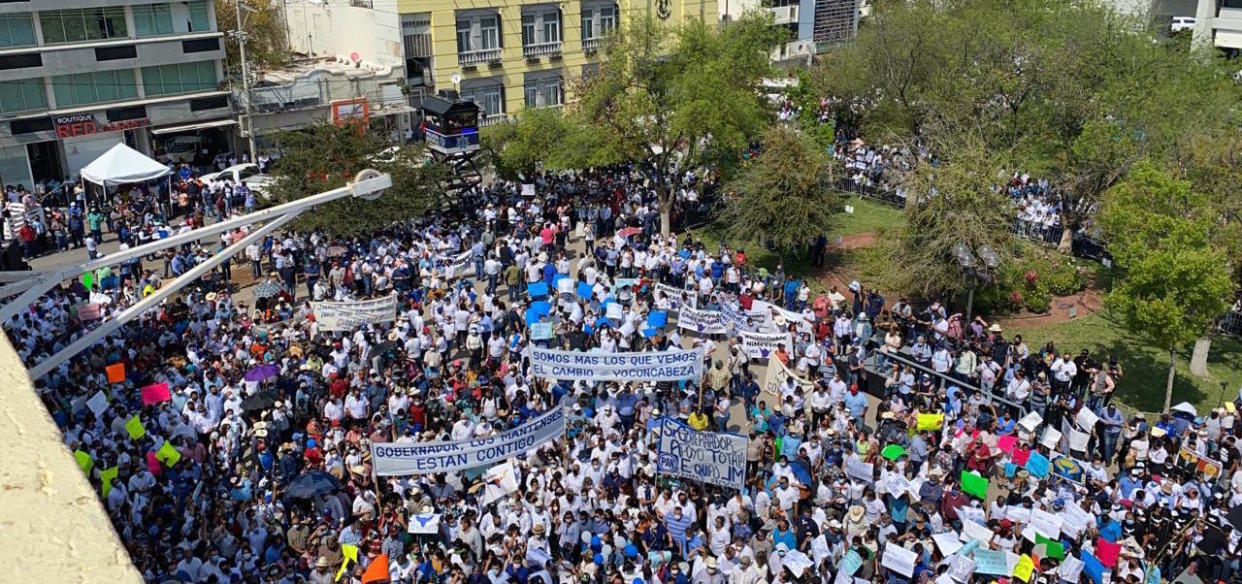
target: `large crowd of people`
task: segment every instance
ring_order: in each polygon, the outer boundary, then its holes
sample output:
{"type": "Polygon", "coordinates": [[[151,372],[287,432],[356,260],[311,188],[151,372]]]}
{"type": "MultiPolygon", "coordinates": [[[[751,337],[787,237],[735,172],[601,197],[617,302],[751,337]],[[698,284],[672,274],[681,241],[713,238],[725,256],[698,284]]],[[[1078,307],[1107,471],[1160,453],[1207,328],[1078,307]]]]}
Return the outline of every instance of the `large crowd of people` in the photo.
{"type": "MultiPolygon", "coordinates": [[[[834,582],[1160,582],[1191,568],[1201,579],[1228,580],[1238,573],[1242,495],[1236,402],[1202,416],[1177,411],[1157,419],[1122,415],[1111,393],[1127,382],[1123,364],[1109,357],[1031,344],[980,318],[967,322],[937,302],[922,308],[856,284],[819,293],[781,269],[755,269],[744,250],[660,233],[654,189],[629,166],[537,177],[534,196],[504,182],[467,192],[464,216],[378,227],[369,238],[340,239],[319,233],[280,233],[236,258],[269,294],[238,290],[224,270],[180,293],[35,383],[141,573],[149,582],[370,584],[380,571],[392,583],[505,583],[734,584],[834,582]],[[567,410],[567,433],[514,457],[518,486],[485,503],[482,469],[397,477],[375,476],[370,444],[481,440],[523,425],[558,406],[567,410]],[[699,348],[706,373],[680,382],[547,380],[532,374],[525,352],[529,346],[607,353],[699,348]],[[747,437],[745,489],[732,489],[659,473],[653,421],[676,418],[697,431],[733,432],[747,437]],[[393,318],[329,332],[317,319],[313,301],[354,302],[394,296],[393,318]],[[727,334],[704,334],[677,324],[679,306],[739,315],[727,334]],[[789,335],[765,358],[751,356],[739,334],[746,330],[789,335]],[[533,324],[552,324],[551,337],[533,338],[533,324]],[[652,325],[653,311],[669,315],[667,326],[652,325]]],[[[27,364],[46,358],[186,268],[169,258],[163,268],[143,259],[58,288],[3,326],[27,364]]],[[[677,174],[677,215],[689,214],[717,189],[710,174],[683,169],[677,174]]]]}

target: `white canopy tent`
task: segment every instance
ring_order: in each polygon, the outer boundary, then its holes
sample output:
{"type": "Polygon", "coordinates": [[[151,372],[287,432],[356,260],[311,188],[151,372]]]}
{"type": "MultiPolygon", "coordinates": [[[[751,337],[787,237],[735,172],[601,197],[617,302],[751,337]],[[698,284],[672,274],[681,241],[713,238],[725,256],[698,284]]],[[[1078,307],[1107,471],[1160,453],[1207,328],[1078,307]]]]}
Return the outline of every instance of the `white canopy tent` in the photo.
{"type": "Polygon", "coordinates": [[[82,169],[81,174],[83,180],[98,184],[106,188],[123,184],[144,182],[161,178],[169,174],[170,170],[164,165],[134,150],[123,143],[119,143],[82,169]]]}

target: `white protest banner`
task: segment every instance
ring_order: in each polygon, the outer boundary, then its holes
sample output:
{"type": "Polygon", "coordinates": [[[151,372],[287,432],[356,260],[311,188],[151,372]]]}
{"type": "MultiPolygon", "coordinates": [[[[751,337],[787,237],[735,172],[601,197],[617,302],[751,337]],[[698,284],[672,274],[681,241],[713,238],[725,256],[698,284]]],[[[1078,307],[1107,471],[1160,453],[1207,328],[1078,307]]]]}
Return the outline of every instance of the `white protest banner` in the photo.
{"type": "Polygon", "coordinates": [[[873,463],[869,463],[865,462],[855,455],[851,455],[845,458],[845,471],[847,476],[870,484],[874,481],[873,477],[874,467],[873,463]]]}
{"type": "Polygon", "coordinates": [[[912,576],[918,557],[915,553],[895,543],[890,543],[884,549],[882,561],[882,566],[902,575],[908,578],[912,576]]]}
{"type": "Polygon", "coordinates": [[[692,331],[702,334],[723,334],[728,331],[722,313],[717,311],[700,310],[683,305],[680,309],[678,315],[678,328],[692,331]]]}
{"type": "Polygon", "coordinates": [[[605,317],[611,319],[616,320],[620,320],[624,318],[624,307],[620,304],[616,302],[609,302],[605,309],[605,317]]]}
{"type": "Polygon", "coordinates": [[[396,320],[397,302],[396,293],[381,298],[369,300],[346,302],[312,302],[311,306],[320,331],[351,331],[365,325],[392,321],[396,320]]]}
{"type": "Polygon", "coordinates": [[[1033,434],[1044,420],[1037,412],[1032,411],[1019,420],[1017,424],[1029,433],[1033,434]]]}
{"type": "Polygon", "coordinates": [[[692,479],[707,483],[738,489],[745,488],[747,437],[738,435],[697,431],[674,419],[663,418],[656,469],[662,474],[692,479]]]}
{"type": "Polygon", "coordinates": [[[556,280],[556,286],[558,295],[574,294],[575,290],[575,281],[567,277],[556,280]]]}
{"type": "Polygon", "coordinates": [[[446,278],[452,279],[462,277],[473,274],[473,266],[471,260],[471,252],[468,250],[455,256],[435,255],[433,259],[435,266],[443,271],[446,278]]]}
{"type": "Polygon", "coordinates": [[[509,460],[504,463],[489,468],[483,475],[484,492],[481,498],[481,504],[487,505],[517,491],[519,487],[513,462],[509,460]]]}
{"type": "Polygon", "coordinates": [[[947,557],[957,552],[963,545],[959,539],[959,534],[954,531],[931,535],[936,546],[940,549],[942,556],[947,557]]]}
{"type": "Polygon", "coordinates": [[[779,315],[784,318],[787,322],[796,324],[805,321],[810,322],[814,322],[813,314],[809,321],[806,316],[799,312],[795,312],[786,310],[774,305],[770,305],[777,313],[779,315]]]}
{"type": "Polygon", "coordinates": [[[770,313],[755,311],[749,311],[743,312],[741,306],[735,302],[724,302],[721,306],[721,313],[726,326],[730,329],[737,332],[778,332],[771,325],[771,317],[770,313]]]}
{"type": "Polygon", "coordinates": [[[1080,534],[1090,525],[1095,524],[1095,517],[1074,503],[1069,503],[1061,513],[1062,524],[1061,528],[1073,537],[1077,537],[1080,534]]]}
{"type": "Polygon", "coordinates": [[[536,185],[532,183],[523,183],[521,186],[521,195],[524,197],[532,197],[536,196],[536,185]]]}
{"type": "Polygon", "coordinates": [[[439,532],[441,514],[435,513],[430,513],[428,514],[422,514],[412,515],[408,524],[407,531],[412,534],[416,534],[433,535],[439,532]]]}
{"type": "Polygon", "coordinates": [[[699,380],[703,373],[702,348],[680,350],[620,353],[561,351],[528,346],[525,355],[530,362],[531,372],[535,376],[551,380],[620,381],[677,381],[685,379],[699,380]]]}
{"type": "Polygon", "coordinates": [[[911,486],[910,482],[902,475],[896,472],[890,472],[885,476],[884,485],[887,493],[895,497],[899,497],[904,492],[908,491],[911,486]]]}
{"type": "Polygon", "coordinates": [[[460,471],[483,466],[490,466],[520,454],[524,454],[551,440],[560,438],[565,432],[565,417],[562,404],[524,425],[493,436],[456,441],[424,443],[374,443],[371,450],[374,472],[379,476],[403,476],[442,472],[460,471]]]}
{"type": "Polygon", "coordinates": [[[553,338],[554,332],[552,323],[534,323],[529,326],[531,340],[545,340],[553,338]]]}
{"type": "Polygon", "coordinates": [[[790,370],[778,359],[769,359],[767,366],[763,391],[775,397],[781,397],[781,387],[787,377],[794,379],[795,383],[803,389],[804,395],[809,395],[814,388],[814,384],[800,377],[790,370]]]}
{"type": "Polygon", "coordinates": [[[1006,507],[1005,517],[1016,523],[1022,524],[1026,524],[1030,523],[1031,514],[1031,510],[1017,505],[1011,505],[1006,507]]]}
{"type": "Polygon", "coordinates": [[[811,555],[817,565],[830,555],[830,550],[824,535],[822,533],[811,541],[811,555]]]}
{"type": "Polygon", "coordinates": [[[1083,407],[1079,411],[1075,418],[1075,422],[1082,431],[1090,433],[1094,428],[1099,419],[1097,415],[1087,407],[1083,407]]]}
{"type": "Polygon", "coordinates": [[[1047,512],[1040,509],[1031,509],[1030,521],[1031,527],[1039,534],[1052,539],[1056,539],[1060,537],[1062,526],[1062,519],[1056,515],[1047,512]]]}
{"type": "Polygon", "coordinates": [[[105,410],[108,408],[108,401],[107,397],[102,390],[98,390],[86,403],[87,407],[93,412],[96,418],[100,418],[105,410]]]}
{"type": "Polygon", "coordinates": [[[787,352],[793,348],[792,337],[791,333],[769,333],[740,331],[738,335],[742,338],[742,349],[749,357],[765,359],[775,353],[779,345],[783,345],[787,352]]]}
{"type": "Polygon", "coordinates": [[[680,289],[673,286],[661,283],[655,284],[653,294],[657,300],[665,297],[668,301],[670,310],[679,310],[683,305],[687,305],[692,308],[697,308],[697,296],[695,292],[691,290],[680,289]]]}

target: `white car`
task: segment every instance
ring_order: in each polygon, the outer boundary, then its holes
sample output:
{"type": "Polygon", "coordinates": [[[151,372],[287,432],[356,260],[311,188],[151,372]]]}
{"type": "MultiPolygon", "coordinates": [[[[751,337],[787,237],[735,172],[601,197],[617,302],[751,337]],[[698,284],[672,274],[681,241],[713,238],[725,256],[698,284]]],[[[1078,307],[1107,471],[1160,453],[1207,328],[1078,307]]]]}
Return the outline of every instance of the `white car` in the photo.
{"type": "Polygon", "coordinates": [[[1185,30],[1193,30],[1196,24],[1196,17],[1180,16],[1176,16],[1172,18],[1170,26],[1170,32],[1175,33],[1185,30]]]}
{"type": "Polygon", "coordinates": [[[270,175],[260,173],[259,167],[253,163],[244,163],[229,167],[221,171],[202,175],[199,179],[204,183],[210,183],[227,180],[235,184],[245,181],[248,188],[266,199],[270,198],[266,190],[271,181],[270,175]]]}

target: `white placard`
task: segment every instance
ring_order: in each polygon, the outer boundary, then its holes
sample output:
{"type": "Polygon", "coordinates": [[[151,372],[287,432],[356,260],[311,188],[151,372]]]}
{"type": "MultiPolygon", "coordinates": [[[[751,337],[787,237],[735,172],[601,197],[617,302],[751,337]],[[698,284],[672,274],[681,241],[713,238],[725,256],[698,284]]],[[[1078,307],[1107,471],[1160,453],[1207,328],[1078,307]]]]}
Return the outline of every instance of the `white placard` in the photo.
{"type": "Polygon", "coordinates": [[[884,549],[882,561],[882,566],[902,575],[908,578],[912,577],[918,558],[917,554],[895,543],[889,543],[884,549]]]}
{"type": "Polygon", "coordinates": [[[971,539],[979,541],[982,546],[986,546],[990,542],[993,535],[992,531],[986,527],[970,520],[963,520],[961,536],[964,541],[971,539]]]}
{"type": "Polygon", "coordinates": [[[1069,436],[1069,444],[1071,452],[1086,452],[1090,438],[1090,434],[1071,428],[1069,436]]]}
{"type": "Polygon", "coordinates": [[[855,455],[851,455],[845,458],[845,471],[847,476],[870,484],[874,482],[874,465],[863,461],[855,455]]]}
{"type": "Polygon", "coordinates": [[[525,183],[521,185],[521,195],[524,197],[532,197],[536,196],[536,185],[532,183],[525,183]]]}
{"type": "Polygon", "coordinates": [[[1078,582],[1084,566],[1083,562],[1074,556],[1066,555],[1058,569],[1058,575],[1061,580],[1068,582],[1078,582]]]}
{"type": "Polygon", "coordinates": [[[100,418],[107,409],[109,404],[107,397],[102,390],[99,390],[88,400],[86,404],[89,409],[94,413],[96,418],[100,418]]]}
{"type": "Polygon", "coordinates": [[[556,285],[558,294],[575,294],[575,281],[569,278],[562,278],[556,281],[556,285]]]}
{"type": "Polygon", "coordinates": [[[1043,419],[1036,411],[1032,411],[1018,421],[1018,425],[1022,426],[1028,433],[1034,433],[1043,421],[1043,419]]]}
{"type": "Polygon", "coordinates": [[[530,362],[531,374],[541,378],[555,380],[618,381],[679,381],[685,379],[699,380],[703,373],[703,349],[699,348],[680,350],[621,353],[562,351],[532,347],[528,347],[524,354],[530,362]]]}
{"type": "Polygon", "coordinates": [[[963,584],[969,582],[975,570],[975,562],[962,554],[954,558],[947,571],[947,575],[954,580],[963,584]]]}
{"type": "Polygon", "coordinates": [[[610,302],[606,308],[605,315],[607,319],[620,320],[624,317],[624,309],[618,302],[610,302]]]}
{"type": "Polygon", "coordinates": [[[955,531],[951,531],[944,533],[931,535],[936,546],[940,549],[942,556],[946,557],[951,556],[964,546],[959,539],[959,534],[955,531]]]}
{"type": "Polygon", "coordinates": [[[1082,431],[1091,432],[1094,428],[1099,419],[1097,415],[1087,407],[1082,407],[1075,418],[1076,423],[1082,431]]]}
{"type": "Polygon", "coordinates": [[[484,492],[480,502],[484,505],[488,505],[503,498],[519,489],[515,470],[512,459],[501,464],[493,466],[486,471],[482,478],[484,485],[484,492]]]}
{"type": "Polygon", "coordinates": [[[1011,505],[1006,508],[1005,517],[1016,523],[1025,524],[1030,523],[1031,510],[1017,505],[1011,505]]]}
{"type": "Polygon", "coordinates": [[[1040,444],[1053,451],[1057,450],[1062,436],[1062,433],[1058,430],[1050,426],[1046,428],[1042,438],[1040,444]]]}
{"type": "Polygon", "coordinates": [[[1037,533],[1051,539],[1057,539],[1060,537],[1062,525],[1062,519],[1056,515],[1039,509],[1032,509],[1031,514],[1030,523],[1037,533]]]}
{"type": "Polygon", "coordinates": [[[439,533],[441,515],[436,513],[420,514],[411,516],[408,524],[407,531],[412,534],[420,534],[431,535],[439,533]]]}
{"type": "Polygon", "coordinates": [[[661,283],[656,283],[654,289],[654,294],[658,297],[667,298],[670,310],[679,310],[683,305],[687,305],[692,308],[697,308],[697,296],[695,292],[691,290],[680,289],[673,286],[661,283]]]}
{"type": "Polygon", "coordinates": [[[958,509],[959,517],[965,521],[972,521],[980,525],[986,524],[986,518],[984,510],[979,507],[962,507],[958,509]]]}

